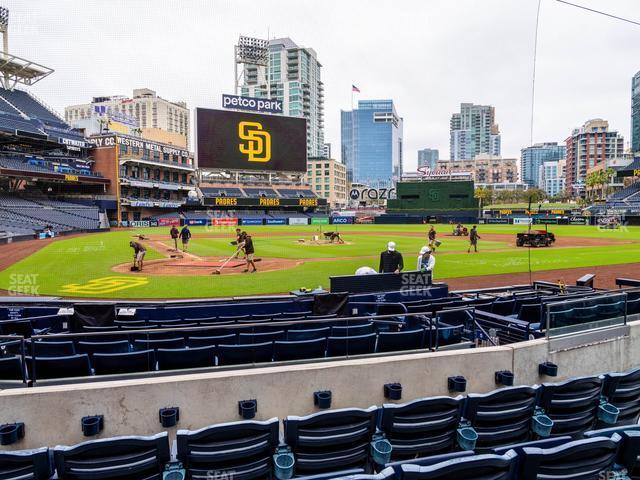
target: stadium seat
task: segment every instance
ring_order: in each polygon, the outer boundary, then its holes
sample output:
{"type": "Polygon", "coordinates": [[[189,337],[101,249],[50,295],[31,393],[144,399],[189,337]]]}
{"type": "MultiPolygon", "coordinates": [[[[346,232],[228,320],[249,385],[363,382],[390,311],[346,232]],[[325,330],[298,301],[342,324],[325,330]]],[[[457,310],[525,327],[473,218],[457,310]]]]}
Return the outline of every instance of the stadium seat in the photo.
{"type": "Polygon", "coordinates": [[[416,400],[402,404],[385,404],[381,410],[380,421],[380,427],[389,441],[392,445],[392,460],[398,460],[439,454],[452,451],[456,444],[456,435],[461,416],[462,404],[462,397],[431,397],[416,400]]]}
{"type": "Polygon", "coordinates": [[[478,433],[478,438],[475,449],[480,450],[524,442],[530,439],[532,419],[535,413],[537,388],[524,386],[502,388],[486,394],[468,394],[465,403],[464,417],[478,433]]]}
{"type": "Polygon", "coordinates": [[[396,332],[382,332],[378,334],[378,339],[376,348],[376,352],[389,352],[407,350],[412,350],[424,348],[424,329],[418,329],[420,330],[415,330],[396,332]]]}
{"type": "Polygon", "coordinates": [[[88,355],[84,354],[77,354],[77,355],[57,357],[39,357],[35,359],[31,357],[25,357],[29,374],[33,379],[35,370],[35,380],[60,378],[79,377],[87,376],[91,375],[91,368],[88,355]]]}
{"type": "Polygon", "coordinates": [[[78,341],[77,346],[78,353],[85,353],[91,356],[96,353],[125,353],[129,351],[130,347],[128,340],[119,340],[115,341],[96,342],[92,341],[78,341]]]}
{"type": "Polygon", "coordinates": [[[284,440],[291,449],[295,457],[295,475],[308,475],[326,472],[343,470],[349,468],[367,468],[369,461],[370,442],[376,429],[377,406],[366,409],[342,409],[317,413],[305,417],[289,416],[283,420],[284,430],[284,440]]]}
{"type": "Polygon", "coordinates": [[[542,304],[538,302],[538,303],[525,304],[521,304],[517,316],[518,319],[531,323],[535,323],[537,324],[541,323],[542,315],[542,304]]]}
{"type": "Polygon", "coordinates": [[[609,402],[620,410],[617,422],[618,425],[630,425],[638,423],[640,412],[640,367],[631,371],[623,373],[610,373],[605,375],[603,387],[603,394],[609,402]]]}
{"type": "Polygon", "coordinates": [[[265,343],[242,345],[230,345],[220,344],[217,348],[217,357],[219,365],[227,365],[246,364],[271,362],[273,355],[273,342],[265,342],[265,343]]]}
{"type": "Polygon", "coordinates": [[[503,316],[508,316],[512,314],[514,309],[515,304],[515,300],[510,298],[508,299],[498,299],[494,301],[492,305],[491,312],[492,313],[503,316]]]}
{"type": "Polygon", "coordinates": [[[86,325],[82,327],[82,330],[88,332],[109,332],[116,331],[118,330],[118,326],[114,325],[110,326],[92,326],[86,325]]]}
{"type": "Polygon", "coordinates": [[[230,333],[225,335],[205,336],[189,336],[186,341],[187,345],[191,348],[203,347],[208,346],[216,346],[220,344],[232,345],[237,344],[237,333],[230,333]]]}
{"type": "Polygon", "coordinates": [[[140,436],[132,436],[108,438],[89,441],[72,446],[58,446],[53,449],[54,460],[58,476],[62,480],[87,480],[102,479],[135,480],[161,480],[164,467],[170,460],[170,451],[167,431],[153,436],[144,437],[140,436]]]}
{"type": "Polygon", "coordinates": [[[71,356],[76,354],[74,343],[71,341],[60,342],[38,341],[27,341],[25,344],[26,353],[34,357],[50,357],[71,356]]]}
{"type": "Polygon", "coordinates": [[[277,330],[279,331],[256,333],[239,333],[238,340],[238,344],[253,344],[269,342],[285,339],[285,330],[277,330]]]}
{"type": "Polygon", "coordinates": [[[602,379],[598,377],[580,377],[559,383],[545,383],[540,388],[538,405],[544,409],[546,414],[554,421],[551,436],[566,435],[577,436],[592,428],[595,423],[600,402],[602,379]]]}
{"type": "MultiPolygon", "coordinates": [[[[114,325],[121,327],[121,326],[132,327],[137,327],[140,329],[144,329],[147,324],[146,320],[120,320],[116,319],[118,320],[114,320],[114,325]]],[[[149,320],[149,325],[156,326],[160,324],[160,321],[149,320]]]]}
{"type": "Polygon", "coordinates": [[[603,437],[598,437],[573,441],[559,446],[545,449],[528,447],[523,449],[519,466],[520,480],[532,480],[546,478],[598,479],[607,477],[602,475],[614,467],[617,455],[621,437],[615,434],[611,438],[603,437]]]}
{"type": "Polygon", "coordinates": [[[377,337],[375,333],[357,336],[343,337],[328,337],[327,348],[327,357],[340,356],[347,356],[352,355],[372,353],[375,351],[376,339],[377,337]]]}
{"type": "Polygon", "coordinates": [[[120,374],[151,371],[155,370],[155,357],[154,350],[145,350],[126,353],[95,353],[92,358],[92,364],[96,375],[120,374]]]}
{"type": "Polygon", "coordinates": [[[244,480],[271,478],[273,460],[272,456],[278,444],[278,418],[273,418],[266,421],[242,421],[221,424],[193,431],[185,430],[178,430],[176,439],[177,449],[177,458],[185,467],[190,479],[206,479],[211,472],[215,472],[220,476],[226,476],[244,480]]]}
{"type": "Polygon", "coordinates": [[[9,356],[0,358],[0,380],[24,380],[24,367],[20,356],[9,356]]]}
{"type": "Polygon", "coordinates": [[[366,335],[374,332],[374,324],[370,322],[363,325],[345,326],[335,326],[331,327],[331,337],[344,337],[351,336],[349,337],[357,336],[366,335]]]}
{"type": "Polygon", "coordinates": [[[159,348],[156,352],[156,356],[159,370],[168,370],[192,368],[199,368],[213,366],[215,361],[215,346],[205,346],[207,347],[176,349],[167,349],[159,348]]]}
{"type": "Polygon", "coordinates": [[[330,335],[331,327],[323,327],[319,328],[314,328],[298,330],[299,329],[289,329],[287,332],[287,341],[297,341],[310,340],[322,338],[326,339],[330,335]]]}
{"type": "Polygon", "coordinates": [[[627,303],[627,314],[630,315],[640,314],[640,298],[636,298],[638,299],[628,300],[627,303]]]}
{"type": "Polygon", "coordinates": [[[316,339],[297,341],[274,341],[274,353],[273,355],[274,361],[281,361],[305,359],[321,358],[325,356],[327,341],[325,338],[316,339]]]}
{"type": "Polygon", "coordinates": [[[7,480],[49,480],[53,474],[53,470],[48,447],[30,450],[0,451],[0,479],[7,480]]]}
{"type": "Polygon", "coordinates": [[[403,464],[399,466],[401,480],[516,480],[517,456],[514,451],[508,451],[503,455],[487,454],[461,457],[450,459],[439,462],[437,457],[433,459],[434,463],[426,466],[415,464],[403,464]]]}
{"type": "Polygon", "coordinates": [[[185,342],[184,338],[154,339],[145,340],[141,339],[135,339],[133,345],[135,350],[154,350],[159,348],[172,349],[179,349],[185,347],[185,342]]]}

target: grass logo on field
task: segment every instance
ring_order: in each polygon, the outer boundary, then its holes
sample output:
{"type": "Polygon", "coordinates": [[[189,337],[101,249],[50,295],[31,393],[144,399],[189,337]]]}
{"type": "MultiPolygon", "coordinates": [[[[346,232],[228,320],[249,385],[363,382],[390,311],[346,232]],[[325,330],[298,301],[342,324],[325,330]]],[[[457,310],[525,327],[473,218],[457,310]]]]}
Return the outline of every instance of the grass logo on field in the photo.
{"type": "Polygon", "coordinates": [[[126,289],[148,284],[148,279],[145,277],[135,277],[135,278],[120,276],[111,276],[91,280],[83,284],[76,284],[78,283],[64,285],[62,289],[65,293],[76,294],[101,294],[110,293],[126,289]]]}
{"type": "Polygon", "coordinates": [[[244,141],[239,144],[240,152],[247,155],[248,162],[260,162],[265,163],[270,161],[271,157],[271,136],[268,132],[264,131],[261,123],[257,122],[241,121],[238,125],[238,134],[240,139],[244,141]]]}

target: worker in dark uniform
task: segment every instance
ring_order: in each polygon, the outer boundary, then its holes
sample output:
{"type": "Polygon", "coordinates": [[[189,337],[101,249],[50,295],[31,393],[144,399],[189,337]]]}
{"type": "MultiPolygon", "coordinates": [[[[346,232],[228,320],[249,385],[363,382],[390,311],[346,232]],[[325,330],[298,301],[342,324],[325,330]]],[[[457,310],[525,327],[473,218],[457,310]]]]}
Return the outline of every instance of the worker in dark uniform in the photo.
{"type": "Polygon", "coordinates": [[[436,243],[436,237],[437,233],[433,225],[432,224],[428,232],[428,245],[431,251],[435,252],[437,246],[436,243]]]}
{"type": "Polygon", "coordinates": [[[255,251],[252,239],[252,237],[245,232],[242,232],[242,238],[243,250],[246,256],[246,268],[243,273],[249,272],[254,273],[258,270],[257,269],[254,262],[254,257],[255,251]],[[249,269],[250,265],[254,269],[250,272],[249,269]]]}
{"type": "Polygon", "coordinates": [[[476,254],[478,252],[477,248],[477,245],[478,239],[482,238],[478,235],[478,234],[476,225],[474,225],[470,231],[469,234],[469,239],[470,243],[468,251],[469,254],[471,250],[473,247],[476,254]]]}
{"type": "Polygon", "coordinates": [[[143,267],[144,256],[146,255],[146,249],[140,242],[130,241],[130,245],[134,250],[133,262],[133,266],[132,271],[142,271],[143,267]]]}
{"type": "Polygon", "coordinates": [[[390,241],[387,246],[387,250],[381,253],[380,258],[379,273],[400,273],[404,267],[402,254],[396,250],[396,246],[395,242],[390,241]]]}

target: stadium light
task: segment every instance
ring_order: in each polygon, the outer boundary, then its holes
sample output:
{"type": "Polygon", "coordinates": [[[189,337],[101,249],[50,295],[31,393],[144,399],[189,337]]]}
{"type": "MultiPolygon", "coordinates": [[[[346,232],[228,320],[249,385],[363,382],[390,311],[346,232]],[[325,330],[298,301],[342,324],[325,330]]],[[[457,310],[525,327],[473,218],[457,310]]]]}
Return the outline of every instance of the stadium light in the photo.
{"type": "Polygon", "coordinates": [[[247,64],[265,66],[268,64],[268,41],[266,40],[252,37],[240,36],[236,48],[236,62],[242,64],[247,64]]]}

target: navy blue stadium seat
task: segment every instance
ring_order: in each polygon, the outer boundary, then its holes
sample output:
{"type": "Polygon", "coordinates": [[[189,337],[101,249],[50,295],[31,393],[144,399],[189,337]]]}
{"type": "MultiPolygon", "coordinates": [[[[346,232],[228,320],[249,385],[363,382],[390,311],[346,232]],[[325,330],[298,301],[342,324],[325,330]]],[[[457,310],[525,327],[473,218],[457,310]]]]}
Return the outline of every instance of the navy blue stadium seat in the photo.
{"type": "Polygon", "coordinates": [[[628,315],[639,314],[640,314],[640,298],[639,298],[631,300],[627,300],[627,304],[626,306],[628,315]]]}
{"type": "Polygon", "coordinates": [[[164,467],[170,460],[170,451],[167,431],[156,435],[146,437],[138,436],[131,436],[108,438],[89,441],[72,446],[57,446],[53,451],[55,464],[58,475],[61,480],[87,480],[102,479],[135,480],[161,480],[164,467]]]}
{"type": "Polygon", "coordinates": [[[0,380],[24,380],[24,367],[20,356],[11,356],[7,357],[0,358],[0,380]]]}
{"type": "Polygon", "coordinates": [[[492,307],[490,311],[495,314],[504,316],[508,316],[512,314],[514,309],[515,304],[515,300],[510,298],[505,299],[498,299],[493,302],[492,307]]]}
{"type": "Polygon", "coordinates": [[[191,368],[199,368],[213,366],[215,361],[215,356],[216,350],[214,346],[205,346],[207,347],[176,349],[157,349],[156,356],[159,370],[167,370],[191,368]]]}
{"type": "Polygon", "coordinates": [[[525,304],[521,304],[517,316],[518,319],[531,323],[541,323],[542,315],[542,304],[538,302],[538,303],[525,304]]]}
{"type": "Polygon", "coordinates": [[[467,326],[469,322],[473,320],[473,313],[471,309],[459,308],[448,310],[442,310],[438,312],[436,317],[440,323],[452,326],[467,326]]]}
{"type": "Polygon", "coordinates": [[[369,452],[371,439],[376,429],[377,406],[366,409],[341,409],[313,414],[305,417],[289,416],[283,420],[284,430],[284,440],[291,448],[295,457],[295,475],[309,475],[352,468],[365,468],[369,462],[369,452]]]}
{"type": "Polygon", "coordinates": [[[220,344],[232,345],[237,343],[237,334],[233,333],[229,333],[225,335],[205,336],[204,337],[198,336],[189,336],[187,339],[187,345],[194,348],[208,346],[216,346],[220,344]]]}
{"type": "Polygon", "coordinates": [[[527,447],[523,449],[519,467],[521,480],[531,480],[553,478],[589,479],[608,478],[602,475],[614,466],[618,453],[618,449],[621,438],[615,434],[610,438],[604,437],[598,437],[573,441],[560,446],[543,449],[527,447]]]}
{"type": "Polygon", "coordinates": [[[370,322],[364,325],[344,326],[335,326],[331,327],[331,336],[336,337],[357,336],[369,334],[374,332],[374,324],[370,322]]]}
{"type": "Polygon", "coordinates": [[[26,353],[35,357],[51,357],[70,356],[76,354],[74,343],[71,341],[58,342],[40,341],[28,341],[25,345],[26,353]]]}
{"type": "Polygon", "coordinates": [[[624,300],[622,300],[617,302],[608,304],[602,304],[596,305],[596,312],[599,319],[606,319],[620,317],[624,316],[625,312],[625,304],[624,300]]]}
{"type": "Polygon", "coordinates": [[[530,437],[532,418],[535,413],[537,388],[523,386],[502,388],[486,394],[469,394],[466,399],[464,416],[476,431],[478,435],[476,449],[482,449],[493,448],[527,441],[530,437]]]}
{"type": "Polygon", "coordinates": [[[577,436],[592,428],[595,423],[600,402],[602,379],[598,377],[580,377],[559,383],[543,384],[540,388],[538,404],[544,409],[546,414],[554,421],[551,436],[566,435],[577,436]]]}
{"type": "MultiPolygon", "coordinates": [[[[512,480],[516,479],[517,457],[515,452],[509,451],[502,455],[488,454],[468,456],[446,460],[425,466],[414,464],[403,464],[399,466],[402,480],[512,480]]],[[[436,457],[433,461],[438,461],[436,457]]]]}
{"type": "Polygon", "coordinates": [[[272,456],[278,444],[278,418],[273,418],[266,421],[246,421],[225,423],[193,431],[185,430],[177,430],[177,458],[185,467],[190,479],[206,479],[211,472],[215,472],[221,477],[243,480],[262,479],[271,478],[273,460],[272,456]]]}
{"type": "Polygon", "coordinates": [[[29,373],[33,379],[33,372],[35,367],[35,379],[46,379],[76,377],[88,376],[91,375],[91,367],[88,355],[84,354],[77,354],[77,355],[58,357],[39,357],[35,359],[29,357],[25,357],[29,373]]]}
{"type": "Polygon", "coordinates": [[[640,367],[631,371],[622,373],[610,373],[605,376],[603,387],[603,394],[611,404],[617,407],[620,411],[618,418],[617,424],[622,425],[638,423],[640,412],[640,367]]]}
{"type": "Polygon", "coordinates": [[[325,338],[316,339],[297,341],[274,341],[274,352],[273,357],[274,361],[281,361],[305,359],[321,358],[325,356],[327,341],[325,338]]]}
{"type": "Polygon", "coordinates": [[[0,451],[0,479],[7,480],[47,480],[51,478],[53,471],[48,448],[41,448],[32,450],[0,451]]]}
{"type": "Polygon", "coordinates": [[[104,326],[92,326],[86,325],[82,327],[82,330],[88,332],[107,332],[116,331],[118,330],[118,326],[114,325],[104,326]]]}
{"type": "Polygon", "coordinates": [[[95,353],[92,358],[92,365],[96,375],[119,374],[138,372],[154,371],[156,362],[155,357],[154,350],[145,350],[126,353],[95,353]]]}
{"type": "Polygon", "coordinates": [[[424,348],[424,329],[420,329],[416,330],[395,332],[382,332],[378,334],[378,339],[376,348],[376,352],[388,352],[419,349],[424,348]]]}
{"type": "Polygon", "coordinates": [[[327,327],[313,328],[298,330],[295,326],[290,328],[287,332],[287,341],[295,341],[310,340],[322,338],[327,338],[330,334],[331,327],[327,327]]]}
{"type": "MultiPolygon", "coordinates": [[[[139,329],[143,329],[148,323],[144,320],[135,320],[130,319],[126,320],[114,320],[114,325],[121,327],[122,326],[135,327],[139,327],[139,329]]],[[[160,321],[149,320],[149,325],[155,326],[159,325],[160,321]]]]}
{"type": "Polygon", "coordinates": [[[238,337],[238,344],[254,344],[261,343],[270,342],[278,340],[284,340],[286,336],[284,330],[279,330],[271,332],[251,333],[240,333],[238,337]]]}
{"type": "Polygon", "coordinates": [[[185,342],[184,338],[178,337],[180,338],[158,339],[151,339],[147,340],[139,339],[135,339],[133,345],[135,350],[154,350],[159,348],[172,349],[177,349],[185,347],[185,342]]]}
{"type": "Polygon", "coordinates": [[[373,353],[375,350],[376,340],[376,336],[375,332],[370,334],[357,336],[343,337],[328,337],[327,348],[327,356],[342,356],[362,354],[373,353]]]}
{"type": "Polygon", "coordinates": [[[95,353],[125,353],[129,351],[130,347],[128,340],[117,340],[115,341],[106,341],[102,342],[92,341],[78,341],[77,346],[78,353],[85,353],[91,356],[95,353]]]}
{"type": "Polygon", "coordinates": [[[456,444],[456,432],[461,417],[462,403],[462,397],[453,398],[449,397],[432,397],[416,400],[402,404],[385,404],[381,410],[380,419],[380,427],[389,441],[392,445],[392,460],[398,460],[420,456],[430,456],[452,451],[456,444]]]}
{"type": "Polygon", "coordinates": [[[271,362],[273,355],[273,342],[265,342],[265,343],[241,345],[228,345],[220,344],[217,348],[217,357],[219,365],[228,365],[245,364],[271,362]]]}

